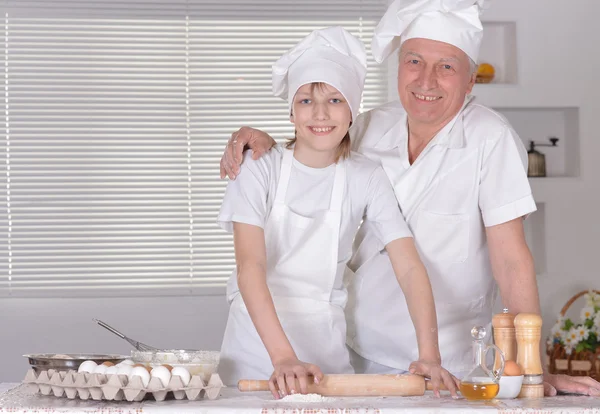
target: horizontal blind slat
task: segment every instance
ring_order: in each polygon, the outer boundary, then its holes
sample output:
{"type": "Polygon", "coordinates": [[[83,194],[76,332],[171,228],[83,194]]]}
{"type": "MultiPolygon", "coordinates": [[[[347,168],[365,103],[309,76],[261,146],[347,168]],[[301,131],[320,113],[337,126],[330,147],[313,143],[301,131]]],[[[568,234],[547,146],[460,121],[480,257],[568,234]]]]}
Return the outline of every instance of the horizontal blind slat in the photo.
{"type": "MultiPolygon", "coordinates": [[[[195,294],[224,286],[234,265],[232,237],[215,223],[227,182],[219,179],[219,160],[230,133],[243,124],[262,128],[278,139],[294,134],[287,116],[287,104],[271,96],[271,63],[313,29],[335,24],[342,25],[362,39],[370,51],[369,38],[385,8],[384,0],[343,0],[294,2],[278,0],[262,0],[251,3],[239,0],[206,1],[78,0],[48,1],[5,1],[5,40],[4,44],[6,116],[4,128],[0,130],[0,147],[6,162],[0,164],[0,185],[8,189],[0,201],[0,243],[0,267],[9,278],[0,277],[0,295],[33,296],[48,294],[90,295],[94,292],[126,292],[195,294]]],[[[387,100],[386,69],[370,60],[362,110],[366,110],[387,100]]]]}

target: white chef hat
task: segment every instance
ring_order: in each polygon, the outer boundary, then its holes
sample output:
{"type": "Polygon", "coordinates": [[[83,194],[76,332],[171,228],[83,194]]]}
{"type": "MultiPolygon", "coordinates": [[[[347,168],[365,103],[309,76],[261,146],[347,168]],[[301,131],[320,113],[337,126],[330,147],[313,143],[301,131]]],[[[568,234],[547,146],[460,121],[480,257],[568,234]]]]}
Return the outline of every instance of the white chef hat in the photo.
{"type": "Polygon", "coordinates": [[[485,0],[395,0],[390,6],[376,28],[372,42],[372,52],[376,61],[380,63],[386,58],[405,41],[412,38],[424,38],[452,44],[462,50],[476,63],[483,34],[483,28],[480,20],[480,16],[485,0]]]}
{"type": "Polygon", "coordinates": [[[361,41],[341,27],[330,27],[325,29],[315,30],[277,60],[272,67],[272,78],[273,94],[289,102],[290,110],[296,93],[301,86],[311,83],[318,82],[326,83],[334,87],[344,96],[350,107],[353,121],[358,114],[366,76],[367,62],[365,47],[361,41]]]}

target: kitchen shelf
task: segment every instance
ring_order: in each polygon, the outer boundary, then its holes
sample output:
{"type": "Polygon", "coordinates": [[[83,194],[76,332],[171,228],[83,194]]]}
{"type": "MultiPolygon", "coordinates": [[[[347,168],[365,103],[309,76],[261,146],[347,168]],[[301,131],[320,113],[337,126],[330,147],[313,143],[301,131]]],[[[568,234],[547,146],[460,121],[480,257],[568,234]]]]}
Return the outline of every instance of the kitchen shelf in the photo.
{"type": "Polygon", "coordinates": [[[557,199],[563,199],[571,194],[575,195],[584,190],[584,183],[580,177],[530,177],[529,180],[536,203],[543,203],[550,202],[557,199]]]}
{"type": "Polygon", "coordinates": [[[488,63],[494,66],[495,70],[495,77],[491,84],[478,84],[477,87],[488,87],[497,84],[516,84],[518,80],[517,59],[517,45],[516,22],[490,22],[483,22],[484,33],[479,55],[478,63],[488,63]]]}
{"type": "Polygon", "coordinates": [[[529,149],[529,141],[533,140],[537,143],[549,144],[548,137],[560,138],[556,147],[536,147],[537,150],[545,155],[547,176],[540,179],[546,179],[554,177],[578,177],[580,173],[579,113],[579,109],[574,107],[534,108],[493,108],[505,116],[520,137],[527,149],[529,149]]]}

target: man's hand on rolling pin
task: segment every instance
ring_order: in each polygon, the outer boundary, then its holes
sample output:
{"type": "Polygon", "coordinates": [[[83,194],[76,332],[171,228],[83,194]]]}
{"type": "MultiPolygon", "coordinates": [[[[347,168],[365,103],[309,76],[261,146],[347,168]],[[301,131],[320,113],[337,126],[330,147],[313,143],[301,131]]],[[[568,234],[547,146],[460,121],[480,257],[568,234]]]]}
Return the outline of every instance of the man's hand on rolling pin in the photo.
{"type": "Polygon", "coordinates": [[[597,381],[590,377],[578,377],[559,374],[559,375],[544,373],[544,394],[547,396],[553,396],[557,395],[557,391],[568,393],[596,396],[596,397],[600,396],[600,382],[597,381]]]}
{"type": "Polygon", "coordinates": [[[430,378],[430,379],[434,394],[436,397],[440,397],[440,384],[443,384],[451,394],[453,398],[458,398],[457,390],[459,386],[460,381],[445,369],[441,365],[438,361],[432,361],[421,359],[420,360],[412,362],[409,367],[409,372],[412,374],[416,374],[430,378]]]}
{"type": "Polygon", "coordinates": [[[269,387],[275,399],[278,399],[289,394],[295,394],[299,388],[301,394],[306,394],[308,390],[308,376],[314,376],[314,383],[317,384],[322,380],[323,374],[318,366],[300,361],[296,358],[289,358],[273,364],[274,366],[274,371],[269,380],[269,387]]]}
{"type": "Polygon", "coordinates": [[[246,146],[253,150],[252,158],[256,160],[277,143],[267,134],[262,131],[248,127],[243,127],[232,134],[230,139],[227,144],[223,155],[220,162],[220,174],[221,180],[227,176],[233,181],[239,173],[240,166],[243,158],[243,152],[246,146]]]}

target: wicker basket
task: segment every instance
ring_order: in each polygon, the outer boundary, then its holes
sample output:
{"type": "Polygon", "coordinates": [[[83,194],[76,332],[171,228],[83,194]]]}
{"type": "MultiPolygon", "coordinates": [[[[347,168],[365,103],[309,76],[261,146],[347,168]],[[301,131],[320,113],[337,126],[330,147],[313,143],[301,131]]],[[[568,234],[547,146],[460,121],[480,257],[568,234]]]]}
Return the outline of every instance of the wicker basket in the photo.
{"type": "MultiPolygon", "coordinates": [[[[573,352],[568,356],[564,348],[561,344],[555,344],[547,350],[549,361],[548,369],[551,374],[565,374],[577,376],[589,376],[600,381],[600,346],[593,352],[586,350],[579,352],[573,352]]],[[[573,296],[563,307],[560,313],[563,317],[571,305],[578,299],[590,291],[582,291],[573,296]]],[[[593,290],[595,293],[600,294],[600,291],[593,290]]]]}

